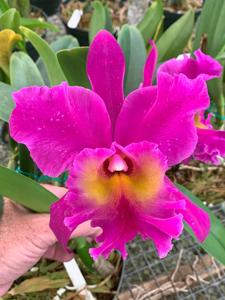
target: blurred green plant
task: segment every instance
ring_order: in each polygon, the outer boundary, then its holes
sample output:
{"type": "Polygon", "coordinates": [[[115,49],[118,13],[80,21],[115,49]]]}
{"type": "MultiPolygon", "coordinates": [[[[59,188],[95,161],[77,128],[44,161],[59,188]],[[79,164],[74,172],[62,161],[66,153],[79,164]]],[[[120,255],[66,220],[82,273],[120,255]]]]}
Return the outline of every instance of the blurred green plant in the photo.
{"type": "Polygon", "coordinates": [[[194,41],[193,46],[193,50],[198,48],[202,48],[203,52],[212,56],[218,60],[222,64],[223,68],[223,77],[211,80],[208,84],[210,94],[213,101],[216,105],[216,111],[214,112],[217,119],[217,123],[218,127],[223,126],[225,119],[225,79],[224,75],[225,65],[225,14],[225,0],[219,0],[215,1],[213,0],[206,0],[200,17],[196,27],[196,32],[194,41]]]}
{"type": "Polygon", "coordinates": [[[29,17],[30,11],[31,10],[30,5],[30,1],[28,0],[8,0],[8,3],[10,7],[15,8],[18,12],[19,10],[20,15],[23,17],[29,17]]]}
{"type": "Polygon", "coordinates": [[[40,28],[47,29],[54,31],[58,31],[58,28],[54,25],[45,21],[43,17],[34,18],[33,16],[31,19],[30,14],[31,10],[29,1],[25,0],[1,0],[0,9],[0,30],[7,29],[11,29],[15,31],[16,33],[20,33],[19,26],[21,26],[22,25],[32,29],[36,28],[40,28]]]}

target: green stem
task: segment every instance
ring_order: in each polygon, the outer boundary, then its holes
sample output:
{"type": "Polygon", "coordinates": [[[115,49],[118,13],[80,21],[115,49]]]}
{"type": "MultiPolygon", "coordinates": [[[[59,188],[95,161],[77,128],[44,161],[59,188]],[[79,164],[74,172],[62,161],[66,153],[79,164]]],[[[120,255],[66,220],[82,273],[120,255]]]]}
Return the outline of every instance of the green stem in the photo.
{"type": "Polygon", "coordinates": [[[223,126],[225,118],[225,105],[224,96],[222,93],[221,95],[218,102],[217,103],[217,112],[218,114],[216,118],[217,122],[216,122],[218,126],[219,127],[223,126]]]}
{"type": "Polygon", "coordinates": [[[87,242],[87,240],[85,238],[81,237],[75,239],[76,243],[76,249],[77,253],[82,261],[85,265],[86,266],[87,266],[89,270],[93,272],[94,271],[93,266],[92,268],[94,262],[89,253],[89,249],[91,248],[91,244],[87,242]]]}

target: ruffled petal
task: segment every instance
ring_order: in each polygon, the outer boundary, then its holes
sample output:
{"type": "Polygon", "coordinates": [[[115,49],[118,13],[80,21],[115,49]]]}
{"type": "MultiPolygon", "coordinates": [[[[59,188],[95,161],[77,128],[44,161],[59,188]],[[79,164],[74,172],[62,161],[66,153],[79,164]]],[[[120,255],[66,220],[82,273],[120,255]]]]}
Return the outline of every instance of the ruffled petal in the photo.
{"type": "Polygon", "coordinates": [[[195,151],[193,155],[194,159],[196,159],[202,161],[206,163],[211,163],[217,165],[221,163],[221,158],[225,158],[225,131],[222,131],[210,129],[202,129],[198,128],[197,132],[198,134],[198,143],[196,147],[195,151]]]}
{"type": "Polygon", "coordinates": [[[105,103],[112,121],[112,124],[114,124],[121,107],[124,100],[123,87],[123,83],[125,71],[125,60],[123,55],[122,50],[114,37],[106,30],[101,30],[97,35],[93,41],[90,47],[88,55],[87,64],[87,71],[93,90],[94,91],[101,96],[105,103]]]}
{"type": "Polygon", "coordinates": [[[201,79],[190,80],[185,76],[181,74],[173,78],[165,73],[161,72],[158,76],[158,80],[157,97],[155,88],[150,87],[137,90],[130,94],[125,101],[117,121],[115,135],[115,139],[119,144],[126,145],[133,142],[137,142],[145,140],[154,143],[158,144],[159,148],[163,154],[167,156],[169,165],[173,165],[178,164],[193,153],[197,143],[197,135],[196,128],[193,121],[195,114],[209,106],[209,98],[206,83],[201,79]]]}
{"type": "Polygon", "coordinates": [[[65,82],[61,85],[50,88],[46,87],[28,87],[14,93],[13,97],[16,103],[16,107],[12,113],[10,120],[10,134],[17,142],[25,144],[29,149],[33,159],[44,174],[51,176],[57,176],[69,168],[77,152],[86,147],[102,147],[111,145],[111,125],[109,116],[104,103],[98,95],[91,91],[81,87],[69,87],[65,82]]]}
{"type": "Polygon", "coordinates": [[[92,219],[97,209],[91,205],[87,205],[86,201],[82,200],[79,195],[74,192],[68,192],[65,196],[56,202],[51,205],[50,214],[51,214],[50,223],[50,227],[58,240],[66,250],[67,248],[67,244],[70,237],[72,233],[80,223],[81,224],[86,221],[92,219]]]}
{"type": "Polygon", "coordinates": [[[150,42],[152,48],[151,49],[147,58],[144,68],[144,74],[143,87],[151,86],[152,84],[153,78],[157,63],[158,58],[158,54],[156,45],[154,41],[152,39],[150,42]]]}
{"type": "Polygon", "coordinates": [[[150,235],[158,254],[159,258],[165,258],[172,249],[173,247],[172,241],[172,237],[167,235],[160,231],[156,228],[152,226],[153,227],[149,227],[147,231],[143,237],[145,239],[149,238],[150,235]]]}
{"type": "Polygon", "coordinates": [[[196,59],[193,58],[188,55],[183,55],[182,59],[178,58],[171,59],[161,65],[158,70],[158,73],[163,72],[167,73],[173,76],[181,73],[185,75],[190,79],[201,78],[204,80],[209,80],[221,76],[222,71],[222,67],[215,59],[210,56],[205,54],[199,49],[194,52],[196,59]]]}

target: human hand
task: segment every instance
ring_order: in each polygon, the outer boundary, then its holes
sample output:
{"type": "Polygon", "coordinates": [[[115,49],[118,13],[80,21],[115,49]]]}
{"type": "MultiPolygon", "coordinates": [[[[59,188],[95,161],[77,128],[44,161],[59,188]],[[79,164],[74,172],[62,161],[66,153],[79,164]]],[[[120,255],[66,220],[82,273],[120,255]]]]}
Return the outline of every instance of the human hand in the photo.
{"type": "MultiPolygon", "coordinates": [[[[73,254],[66,253],[58,243],[54,235],[49,227],[49,214],[35,214],[5,198],[4,203],[4,212],[0,221],[0,296],[4,295],[12,285],[14,281],[25,273],[43,257],[60,261],[68,261],[73,258],[73,254]]],[[[100,233],[100,229],[91,227],[89,221],[79,226],[75,231],[73,237],[84,236],[92,238],[100,233]]],[[[62,197],[66,193],[66,189],[64,188],[47,185],[44,186],[58,197],[62,197]]]]}

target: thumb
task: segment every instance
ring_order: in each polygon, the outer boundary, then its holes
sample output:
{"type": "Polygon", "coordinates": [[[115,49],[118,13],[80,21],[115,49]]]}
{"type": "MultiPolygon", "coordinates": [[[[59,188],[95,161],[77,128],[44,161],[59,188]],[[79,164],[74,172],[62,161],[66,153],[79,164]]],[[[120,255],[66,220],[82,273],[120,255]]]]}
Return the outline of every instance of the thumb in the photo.
{"type": "Polygon", "coordinates": [[[62,262],[65,262],[71,260],[73,257],[73,253],[70,253],[64,250],[62,246],[58,243],[52,245],[47,251],[44,255],[44,257],[48,259],[55,260],[62,262]]]}

